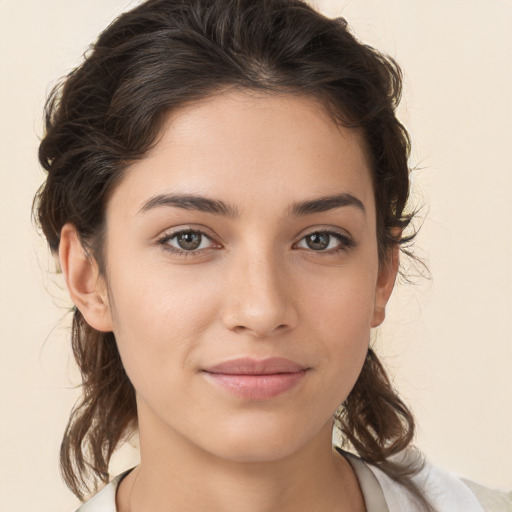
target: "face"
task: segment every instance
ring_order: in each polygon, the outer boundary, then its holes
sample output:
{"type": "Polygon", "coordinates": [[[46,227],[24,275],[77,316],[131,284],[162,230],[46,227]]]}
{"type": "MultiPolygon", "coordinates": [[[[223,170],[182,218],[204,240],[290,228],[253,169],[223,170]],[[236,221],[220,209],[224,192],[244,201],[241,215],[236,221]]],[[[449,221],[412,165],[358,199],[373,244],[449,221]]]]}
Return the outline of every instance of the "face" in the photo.
{"type": "Polygon", "coordinates": [[[283,457],[299,449],[332,424],[332,415],[353,387],[365,359],[371,327],[377,325],[394,280],[392,273],[380,270],[377,253],[375,204],[370,171],[359,133],[336,126],[318,103],[311,99],[289,95],[258,95],[246,92],[228,92],[178,110],[170,116],[156,145],[147,157],[131,166],[112,195],[107,208],[106,273],[112,325],[125,369],[136,390],[141,431],[165,434],[215,455],[232,460],[269,460],[283,457]]]}

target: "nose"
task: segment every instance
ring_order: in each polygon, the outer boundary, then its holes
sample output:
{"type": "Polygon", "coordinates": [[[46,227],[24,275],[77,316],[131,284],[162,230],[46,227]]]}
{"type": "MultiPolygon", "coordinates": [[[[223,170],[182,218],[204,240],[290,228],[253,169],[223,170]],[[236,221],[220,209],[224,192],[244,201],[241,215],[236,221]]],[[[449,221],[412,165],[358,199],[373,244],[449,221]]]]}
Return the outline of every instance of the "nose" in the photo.
{"type": "Polygon", "coordinates": [[[230,267],[230,278],[227,282],[228,286],[225,303],[222,312],[222,320],[227,328],[238,333],[243,333],[257,338],[272,337],[290,330],[297,326],[298,314],[296,308],[293,282],[288,276],[284,269],[283,264],[279,265],[270,254],[253,255],[244,257],[240,256],[230,267]]]}

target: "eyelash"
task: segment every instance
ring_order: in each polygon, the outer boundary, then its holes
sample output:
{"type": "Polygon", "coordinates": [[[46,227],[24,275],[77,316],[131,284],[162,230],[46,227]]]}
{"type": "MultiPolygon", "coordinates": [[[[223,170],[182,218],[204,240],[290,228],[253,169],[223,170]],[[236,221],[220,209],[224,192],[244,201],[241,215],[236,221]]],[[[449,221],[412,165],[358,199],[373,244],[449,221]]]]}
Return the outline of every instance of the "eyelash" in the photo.
{"type": "MultiPolygon", "coordinates": [[[[163,248],[163,249],[181,257],[187,257],[206,252],[210,252],[211,248],[199,250],[188,250],[179,249],[168,244],[169,241],[182,234],[191,233],[198,233],[212,241],[210,236],[207,233],[200,229],[184,229],[165,235],[156,242],[163,248]]],[[[312,235],[319,235],[324,234],[335,237],[341,244],[335,249],[316,251],[311,249],[310,252],[320,254],[318,255],[326,254],[330,255],[348,251],[355,246],[354,241],[347,236],[339,232],[331,230],[322,229],[310,232],[301,238],[299,242],[312,235]]]]}
{"type": "Polygon", "coordinates": [[[163,249],[172,253],[178,256],[187,257],[192,256],[201,252],[208,252],[213,248],[204,249],[200,251],[196,250],[192,251],[192,250],[187,251],[185,250],[179,249],[168,244],[169,241],[178,236],[182,234],[191,233],[198,233],[205,237],[211,241],[211,237],[204,231],[200,229],[184,229],[165,235],[160,239],[156,242],[163,247],[163,249]]]}

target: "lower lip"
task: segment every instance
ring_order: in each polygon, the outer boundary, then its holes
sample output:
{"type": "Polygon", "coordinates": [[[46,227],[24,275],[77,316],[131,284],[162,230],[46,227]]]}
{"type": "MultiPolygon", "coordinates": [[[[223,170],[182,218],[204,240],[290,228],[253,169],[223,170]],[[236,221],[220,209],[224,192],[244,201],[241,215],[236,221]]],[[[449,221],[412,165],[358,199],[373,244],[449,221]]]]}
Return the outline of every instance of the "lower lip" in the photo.
{"type": "Polygon", "coordinates": [[[247,375],[214,373],[206,372],[207,378],[211,381],[234,394],[247,399],[258,400],[264,400],[273,398],[290,390],[299,384],[306,374],[306,370],[298,372],[261,375],[247,375]]]}

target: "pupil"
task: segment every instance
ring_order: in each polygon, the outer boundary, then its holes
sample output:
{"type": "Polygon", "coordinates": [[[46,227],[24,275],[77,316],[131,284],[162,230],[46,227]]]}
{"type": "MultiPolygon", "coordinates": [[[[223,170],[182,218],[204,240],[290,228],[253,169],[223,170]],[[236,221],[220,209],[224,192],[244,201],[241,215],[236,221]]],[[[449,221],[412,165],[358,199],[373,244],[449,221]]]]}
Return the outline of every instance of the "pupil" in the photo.
{"type": "Polygon", "coordinates": [[[308,240],[308,246],[313,249],[325,249],[329,244],[329,235],[325,233],[318,233],[309,235],[308,240]]]}
{"type": "Polygon", "coordinates": [[[181,248],[188,250],[192,250],[196,249],[200,246],[202,237],[201,233],[189,232],[182,234],[178,236],[178,242],[181,248]]]}

